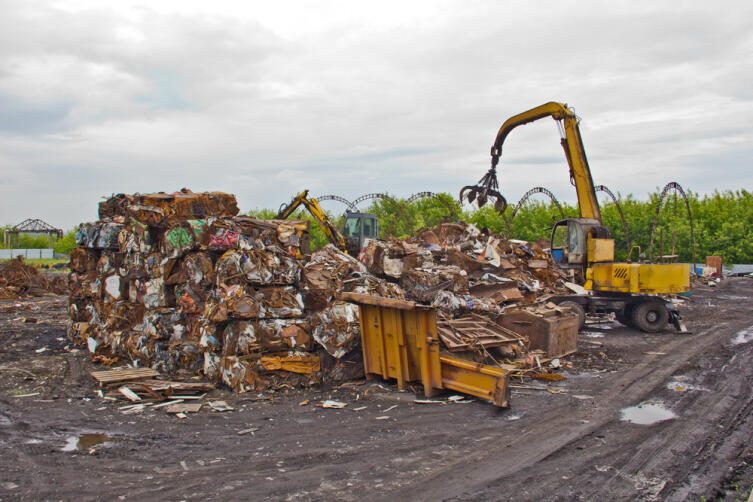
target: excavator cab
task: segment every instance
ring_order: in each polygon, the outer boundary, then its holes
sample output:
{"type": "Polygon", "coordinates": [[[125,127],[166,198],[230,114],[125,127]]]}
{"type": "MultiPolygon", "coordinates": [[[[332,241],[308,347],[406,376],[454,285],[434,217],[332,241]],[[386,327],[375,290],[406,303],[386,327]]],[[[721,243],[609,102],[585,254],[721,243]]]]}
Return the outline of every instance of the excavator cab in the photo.
{"type": "Polygon", "coordinates": [[[552,230],[550,245],[552,256],[555,262],[562,268],[582,269],[590,263],[613,260],[613,244],[610,255],[609,242],[611,237],[610,230],[595,219],[587,218],[567,218],[556,223],[552,230]]]}
{"type": "Polygon", "coordinates": [[[378,218],[373,214],[347,211],[342,233],[346,241],[348,253],[357,256],[360,251],[365,245],[367,239],[378,239],[379,235],[378,218]]]}

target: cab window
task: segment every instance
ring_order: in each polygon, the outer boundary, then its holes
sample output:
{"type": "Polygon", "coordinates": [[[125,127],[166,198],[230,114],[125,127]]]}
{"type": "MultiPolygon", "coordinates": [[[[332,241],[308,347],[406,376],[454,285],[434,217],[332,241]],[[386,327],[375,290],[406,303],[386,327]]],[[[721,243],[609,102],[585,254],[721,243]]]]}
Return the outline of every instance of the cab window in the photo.
{"type": "Polygon", "coordinates": [[[374,224],[374,220],[371,218],[367,218],[363,220],[363,233],[365,237],[372,238],[375,236],[374,224]]]}
{"type": "Polygon", "coordinates": [[[345,236],[354,237],[360,237],[360,218],[347,218],[345,222],[344,228],[344,232],[345,236]]]}
{"type": "Polygon", "coordinates": [[[552,249],[561,249],[567,247],[568,239],[568,225],[559,225],[555,228],[552,240],[552,249]]]}

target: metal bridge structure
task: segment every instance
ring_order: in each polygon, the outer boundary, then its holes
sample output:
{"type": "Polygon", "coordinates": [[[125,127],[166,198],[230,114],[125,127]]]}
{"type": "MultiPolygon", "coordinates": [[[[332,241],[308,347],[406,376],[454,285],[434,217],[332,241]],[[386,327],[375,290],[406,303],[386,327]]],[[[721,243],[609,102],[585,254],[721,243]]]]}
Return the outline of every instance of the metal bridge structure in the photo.
{"type": "Polygon", "coordinates": [[[685,205],[689,221],[692,247],[693,273],[695,273],[696,255],[694,229],[692,213],[687,195],[679,183],[675,182],[669,182],[663,189],[658,199],[653,222],[652,227],[649,254],[649,259],[653,262],[653,252],[657,225],[663,201],[670,191],[672,191],[678,194],[683,198],[685,205]]]}
{"type": "Polygon", "coordinates": [[[47,234],[49,247],[52,247],[52,238],[59,239],[63,237],[63,230],[52,226],[40,219],[33,219],[29,218],[14,226],[4,232],[6,246],[11,247],[12,236],[15,236],[17,243],[20,234],[47,234]]]}

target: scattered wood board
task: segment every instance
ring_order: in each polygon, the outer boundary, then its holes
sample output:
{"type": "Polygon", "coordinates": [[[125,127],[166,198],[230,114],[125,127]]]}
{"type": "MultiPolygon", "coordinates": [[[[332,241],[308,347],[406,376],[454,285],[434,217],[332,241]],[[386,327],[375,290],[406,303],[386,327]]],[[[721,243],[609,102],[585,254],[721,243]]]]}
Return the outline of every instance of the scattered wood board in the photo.
{"type": "Polygon", "coordinates": [[[190,413],[195,413],[199,411],[202,407],[202,403],[176,403],[166,408],[166,412],[169,414],[190,413]]]}
{"type": "Polygon", "coordinates": [[[124,368],[120,369],[99,371],[94,371],[89,374],[102,386],[107,384],[111,384],[128,381],[155,377],[159,375],[157,371],[150,368],[124,368]]]}
{"type": "Polygon", "coordinates": [[[118,389],[118,391],[122,394],[128,399],[133,402],[139,401],[142,399],[138,395],[129,388],[125,386],[123,386],[118,389]]]}
{"type": "Polygon", "coordinates": [[[182,382],[162,380],[144,380],[139,382],[139,385],[143,387],[147,387],[153,391],[157,392],[169,390],[184,392],[203,392],[215,389],[213,384],[206,382],[182,382]]]}

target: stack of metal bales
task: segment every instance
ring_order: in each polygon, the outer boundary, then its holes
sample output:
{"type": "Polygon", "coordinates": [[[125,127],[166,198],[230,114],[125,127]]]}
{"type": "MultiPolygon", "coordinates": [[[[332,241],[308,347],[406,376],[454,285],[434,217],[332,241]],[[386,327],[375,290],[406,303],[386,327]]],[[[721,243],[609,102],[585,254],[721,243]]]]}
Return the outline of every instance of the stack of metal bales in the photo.
{"type": "Polygon", "coordinates": [[[240,391],[270,387],[312,385],[328,379],[346,378],[359,370],[358,313],[354,306],[334,300],[334,291],[343,290],[400,297],[399,289],[369,274],[361,263],[329,246],[309,256],[309,227],[307,221],[260,220],[239,215],[235,196],[223,193],[195,193],[185,190],[172,194],[116,195],[99,204],[99,222],[81,225],[75,237],[79,247],[71,253],[70,336],[75,344],[86,345],[96,359],[106,362],[118,360],[173,373],[183,370],[200,374],[240,391]]]}

